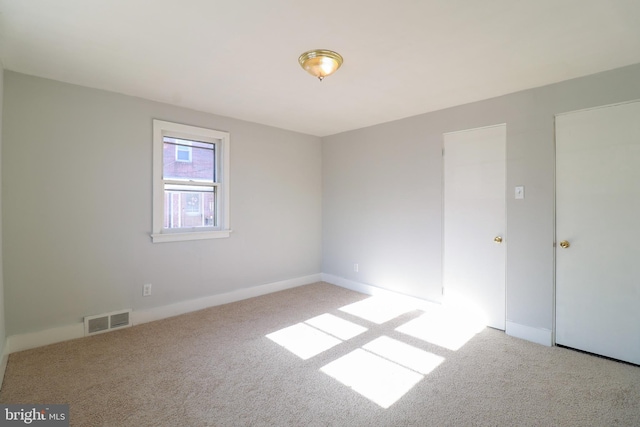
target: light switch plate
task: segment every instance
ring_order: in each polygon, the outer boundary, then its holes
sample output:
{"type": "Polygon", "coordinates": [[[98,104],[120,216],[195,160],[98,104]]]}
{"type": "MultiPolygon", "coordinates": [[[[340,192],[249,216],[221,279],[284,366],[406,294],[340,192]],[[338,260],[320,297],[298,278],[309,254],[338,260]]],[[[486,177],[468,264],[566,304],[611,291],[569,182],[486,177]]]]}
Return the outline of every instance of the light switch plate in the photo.
{"type": "Polygon", "coordinates": [[[524,199],[524,186],[516,186],[515,189],[515,199],[524,199]]]}

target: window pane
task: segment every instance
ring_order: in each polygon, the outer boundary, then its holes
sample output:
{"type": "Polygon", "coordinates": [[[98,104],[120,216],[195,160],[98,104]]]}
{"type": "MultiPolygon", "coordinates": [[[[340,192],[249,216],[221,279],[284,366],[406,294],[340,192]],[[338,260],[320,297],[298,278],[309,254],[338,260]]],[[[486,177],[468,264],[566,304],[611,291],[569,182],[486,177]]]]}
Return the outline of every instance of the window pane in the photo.
{"type": "Polygon", "coordinates": [[[164,137],[163,140],[164,145],[163,152],[163,179],[189,180],[205,182],[215,182],[215,144],[211,143],[164,137]]]}
{"type": "Polygon", "coordinates": [[[180,145],[176,145],[175,147],[176,151],[176,161],[181,162],[191,162],[192,160],[192,147],[180,145]]]}
{"type": "Polygon", "coordinates": [[[185,212],[191,216],[195,215],[200,214],[201,210],[201,193],[192,192],[186,195],[185,200],[185,212]]]}
{"type": "Polygon", "coordinates": [[[216,217],[216,191],[215,187],[199,187],[197,191],[192,191],[187,188],[194,188],[185,186],[183,190],[176,188],[181,186],[171,185],[173,186],[165,186],[164,215],[164,228],[168,229],[202,227],[215,227],[217,222],[216,217]]]}

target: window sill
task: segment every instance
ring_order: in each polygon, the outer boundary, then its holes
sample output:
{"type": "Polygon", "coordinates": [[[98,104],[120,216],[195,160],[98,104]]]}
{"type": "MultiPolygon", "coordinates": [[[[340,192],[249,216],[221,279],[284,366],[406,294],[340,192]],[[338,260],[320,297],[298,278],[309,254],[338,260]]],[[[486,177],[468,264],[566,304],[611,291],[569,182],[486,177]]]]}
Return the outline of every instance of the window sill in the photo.
{"type": "Polygon", "coordinates": [[[175,233],[157,233],[151,234],[152,242],[154,243],[175,242],[179,241],[202,240],[209,239],[228,238],[232,230],[222,230],[218,231],[207,231],[197,232],[175,233]]]}

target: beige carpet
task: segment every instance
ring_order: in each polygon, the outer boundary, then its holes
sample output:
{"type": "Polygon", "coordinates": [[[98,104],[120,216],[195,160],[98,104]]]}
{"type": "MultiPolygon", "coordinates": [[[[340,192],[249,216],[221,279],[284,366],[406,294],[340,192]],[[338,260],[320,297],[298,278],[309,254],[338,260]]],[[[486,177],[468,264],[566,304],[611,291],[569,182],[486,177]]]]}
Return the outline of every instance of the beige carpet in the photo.
{"type": "Polygon", "coordinates": [[[560,348],[549,348],[510,337],[496,330],[483,329],[466,341],[448,340],[456,330],[438,335],[430,322],[430,313],[380,305],[380,300],[323,283],[319,283],[113,332],[17,353],[10,356],[0,397],[0,403],[70,403],[71,425],[78,426],[527,426],[640,426],[640,368],[560,348]],[[430,336],[443,341],[437,345],[429,342],[430,336]],[[325,342],[329,349],[315,348],[325,342]]]}

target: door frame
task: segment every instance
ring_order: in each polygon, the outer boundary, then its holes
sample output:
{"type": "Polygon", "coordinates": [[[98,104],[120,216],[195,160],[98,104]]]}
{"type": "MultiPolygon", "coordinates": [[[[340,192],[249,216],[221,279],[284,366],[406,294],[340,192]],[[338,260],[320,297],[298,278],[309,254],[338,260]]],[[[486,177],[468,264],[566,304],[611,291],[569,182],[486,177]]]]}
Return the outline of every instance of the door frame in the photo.
{"type": "MultiPolygon", "coordinates": [[[[441,132],[441,194],[441,260],[441,301],[444,302],[445,290],[444,276],[445,268],[445,184],[445,149],[444,145],[445,141],[445,135],[473,131],[477,130],[504,126],[505,130],[505,134],[504,189],[504,219],[503,244],[508,246],[508,192],[509,188],[507,184],[508,178],[508,153],[509,149],[508,140],[508,127],[506,122],[502,122],[489,125],[480,126],[452,131],[441,132]]],[[[507,279],[508,275],[508,255],[507,246],[505,246],[504,257],[504,320],[505,328],[503,332],[506,332],[508,321],[507,311],[508,307],[508,283],[507,279]]],[[[555,287],[554,289],[554,304],[555,302],[555,287]]],[[[555,221],[555,209],[554,211],[554,223],[555,221]]],[[[554,320],[555,318],[555,307],[554,309],[554,320]]]]}
{"type": "Polygon", "coordinates": [[[557,131],[557,117],[582,112],[607,108],[640,102],[640,99],[626,101],[601,105],[558,113],[554,114],[553,129],[553,154],[554,158],[553,179],[554,184],[553,205],[554,220],[553,223],[553,281],[552,285],[553,289],[552,302],[552,323],[551,346],[557,346],[556,338],[557,326],[556,320],[557,314],[557,258],[558,252],[557,207],[557,188],[558,184],[557,179],[557,131]]]}

